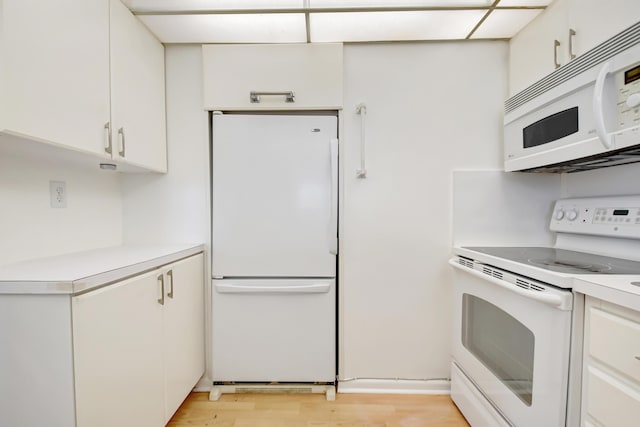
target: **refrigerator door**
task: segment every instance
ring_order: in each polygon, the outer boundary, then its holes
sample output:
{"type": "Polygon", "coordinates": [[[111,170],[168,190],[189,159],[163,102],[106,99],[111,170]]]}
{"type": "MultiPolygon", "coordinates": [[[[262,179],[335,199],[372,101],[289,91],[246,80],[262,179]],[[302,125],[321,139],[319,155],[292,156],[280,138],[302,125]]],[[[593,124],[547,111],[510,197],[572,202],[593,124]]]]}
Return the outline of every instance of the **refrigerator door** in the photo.
{"type": "Polygon", "coordinates": [[[224,115],[214,114],[212,122],[212,214],[213,222],[212,273],[214,277],[335,277],[337,225],[337,116],[269,115],[224,115]]]}
{"type": "Polygon", "coordinates": [[[334,382],[336,373],[335,355],[336,343],[336,326],[335,322],[336,292],[334,279],[268,279],[264,280],[246,279],[213,280],[212,307],[213,317],[213,379],[217,382],[237,381],[242,382],[334,382]]]}

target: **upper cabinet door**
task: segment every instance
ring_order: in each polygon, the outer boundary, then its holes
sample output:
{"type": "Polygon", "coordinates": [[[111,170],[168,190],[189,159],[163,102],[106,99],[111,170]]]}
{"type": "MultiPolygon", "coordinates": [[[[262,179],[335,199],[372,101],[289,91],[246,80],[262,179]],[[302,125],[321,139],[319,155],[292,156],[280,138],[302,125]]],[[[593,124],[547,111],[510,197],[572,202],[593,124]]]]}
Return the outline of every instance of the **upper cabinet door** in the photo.
{"type": "Polygon", "coordinates": [[[597,0],[555,0],[547,9],[515,36],[510,42],[510,81],[509,94],[513,96],[554,71],[558,66],[563,66],[583,54],[629,27],[637,22],[640,15],[640,0],[611,0],[606,2],[597,0]]]}
{"type": "Polygon", "coordinates": [[[208,110],[290,110],[313,109],[338,109],[342,107],[343,51],[342,44],[334,43],[319,44],[203,45],[204,94],[204,107],[208,110]]]}
{"type": "Polygon", "coordinates": [[[557,64],[565,64],[569,59],[567,52],[568,46],[568,0],[556,0],[543,12],[539,15],[510,41],[510,69],[509,77],[510,81],[509,90],[510,96],[514,95],[555,70],[557,64]],[[559,46],[554,45],[558,42],[559,46]]]}
{"type": "Polygon", "coordinates": [[[573,51],[577,56],[582,54],[636,23],[640,20],[640,0],[610,0],[606,1],[596,0],[572,0],[569,17],[569,25],[576,33],[573,44],[573,51]]]}
{"type": "Polygon", "coordinates": [[[3,0],[0,14],[1,22],[0,44],[3,63],[2,90],[3,116],[0,122],[3,131],[107,157],[105,150],[107,138],[104,126],[110,121],[109,102],[109,18],[108,3],[104,0],[62,0],[54,1],[32,0],[3,0]]]}
{"type": "Polygon", "coordinates": [[[138,166],[158,172],[167,172],[166,138],[165,97],[164,47],[131,13],[119,0],[110,0],[111,20],[111,111],[114,158],[138,166]]]}

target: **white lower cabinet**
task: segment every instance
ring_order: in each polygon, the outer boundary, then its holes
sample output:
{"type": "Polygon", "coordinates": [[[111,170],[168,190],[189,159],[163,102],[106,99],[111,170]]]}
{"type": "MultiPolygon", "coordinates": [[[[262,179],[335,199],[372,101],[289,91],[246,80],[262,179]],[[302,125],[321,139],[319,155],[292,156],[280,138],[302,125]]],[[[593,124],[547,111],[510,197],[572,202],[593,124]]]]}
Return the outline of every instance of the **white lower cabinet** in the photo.
{"type": "Polygon", "coordinates": [[[110,279],[116,282],[80,295],[62,294],[0,294],[0,426],[23,427],[115,427],[159,427],[165,425],[204,373],[204,284],[203,253],[198,253],[139,274],[130,272],[119,281],[117,275],[110,279]]]}
{"type": "Polygon", "coordinates": [[[163,317],[163,336],[165,408],[164,421],[167,423],[203,374],[205,369],[205,338],[204,321],[203,254],[176,263],[164,270],[167,279],[163,317]]]}
{"type": "Polygon", "coordinates": [[[72,299],[77,427],[121,426],[152,427],[165,425],[204,372],[203,257],[201,254],[72,299]]]}
{"type": "Polygon", "coordinates": [[[129,425],[153,427],[163,425],[164,413],[159,409],[163,407],[163,335],[162,326],[163,308],[157,301],[161,296],[161,288],[156,277],[158,273],[154,271],[72,299],[77,426],[106,426],[129,425]]]}
{"type": "Polygon", "coordinates": [[[614,427],[637,426],[640,418],[640,313],[635,311],[593,298],[586,298],[582,409],[582,426],[614,427]]]}

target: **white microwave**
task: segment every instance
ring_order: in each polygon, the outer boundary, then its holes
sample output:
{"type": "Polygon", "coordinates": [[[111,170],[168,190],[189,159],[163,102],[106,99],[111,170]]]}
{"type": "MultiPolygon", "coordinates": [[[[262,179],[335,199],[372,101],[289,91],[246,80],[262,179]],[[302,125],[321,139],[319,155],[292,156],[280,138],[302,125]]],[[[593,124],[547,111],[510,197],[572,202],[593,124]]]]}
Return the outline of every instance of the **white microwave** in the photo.
{"type": "Polygon", "coordinates": [[[504,133],[505,171],[546,172],[574,172],[624,164],[640,162],[640,22],[588,52],[506,101],[505,106],[504,133]]]}

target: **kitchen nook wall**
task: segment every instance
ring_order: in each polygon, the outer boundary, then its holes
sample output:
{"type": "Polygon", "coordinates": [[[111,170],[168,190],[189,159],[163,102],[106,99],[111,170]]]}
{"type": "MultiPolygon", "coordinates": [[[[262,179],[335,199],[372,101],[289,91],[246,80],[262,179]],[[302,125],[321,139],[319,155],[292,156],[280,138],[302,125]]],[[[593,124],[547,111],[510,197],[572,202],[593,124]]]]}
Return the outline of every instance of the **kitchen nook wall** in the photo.
{"type": "Polygon", "coordinates": [[[122,244],[122,198],[119,173],[100,170],[97,165],[89,167],[76,167],[44,157],[25,156],[11,150],[3,150],[0,156],[0,235],[0,265],[32,258],[44,257],[122,244]],[[50,208],[49,182],[53,181],[65,181],[67,197],[67,208],[50,208]]]}
{"type": "Polygon", "coordinates": [[[427,390],[449,376],[451,329],[451,273],[447,261],[450,255],[452,218],[451,183],[453,169],[500,169],[502,165],[502,104],[507,95],[507,44],[503,42],[443,42],[435,43],[353,44],[345,46],[343,176],[344,189],[341,223],[340,272],[340,374],[342,391],[394,387],[427,390]],[[355,177],[360,163],[360,118],[355,109],[360,102],[366,104],[366,179],[355,177]]]}
{"type": "MultiPolygon", "coordinates": [[[[123,178],[124,196],[124,241],[128,244],[164,244],[189,243],[206,244],[205,259],[209,259],[210,237],[210,199],[208,115],[203,106],[202,49],[200,45],[181,45],[165,47],[168,171],[166,175],[129,175],[123,178]]],[[[207,372],[210,373],[210,280],[210,262],[205,262],[205,287],[203,296],[206,308],[205,337],[206,342],[207,372]]],[[[206,373],[199,386],[206,390],[212,383],[206,373]]]]}
{"type": "Polygon", "coordinates": [[[208,113],[204,111],[202,97],[203,87],[201,46],[192,45],[188,46],[166,46],[165,51],[166,85],[168,173],[163,175],[129,175],[123,178],[124,192],[124,241],[129,244],[208,243],[210,231],[209,218],[209,166],[208,113]]]}
{"type": "MultiPolygon", "coordinates": [[[[340,251],[340,375],[343,392],[351,385],[362,386],[358,379],[409,379],[412,384],[424,379],[449,377],[450,341],[450,271],[446,263],[451,250],[451,180],[453,168],[501,169],[502,109],[506,96],[507,42],[442,42],[344,45],[344,110],[342,114],[340,251]],[[361,102],[367,104],[366,131],[367,179],[359,179],[354,175],[359,167],[360,121],[354,107],[361,102]]],[[[167,176],[128,176],[124,178],[124,241],[129,242],[209,242],[209,214],[208,135],[206,115],[202,108],[202,59],[200,46],[176,45],[166,47],[167,111],[169,170],[167,176]]]]}

